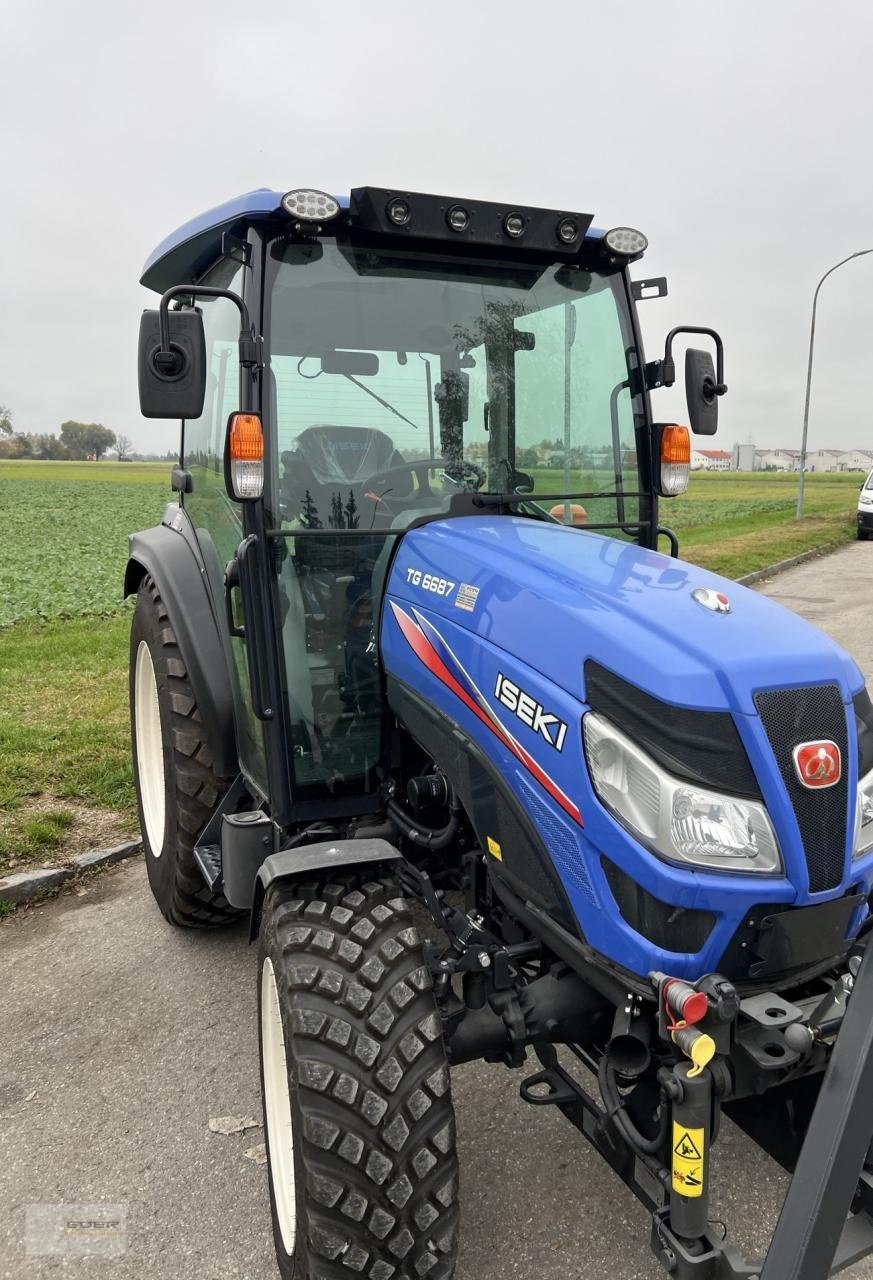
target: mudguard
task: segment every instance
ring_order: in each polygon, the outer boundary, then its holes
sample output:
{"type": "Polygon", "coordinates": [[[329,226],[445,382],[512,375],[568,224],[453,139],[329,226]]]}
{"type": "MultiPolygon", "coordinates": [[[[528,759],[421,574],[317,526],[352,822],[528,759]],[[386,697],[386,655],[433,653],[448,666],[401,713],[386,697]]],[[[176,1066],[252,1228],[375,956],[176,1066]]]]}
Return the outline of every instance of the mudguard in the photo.
{"type": "Polygon", "coordinates": [[[259,869],[255,882],[251,919],[250,937],[254,939],[259,931],[262,905],[269,887],[276,881],[298,878],[302,875],[327,870],[347,869],[366,864],[383,864],[403,860],[401,853],[386,841],[378,838],[362,838],[314,843],[310,845],[282,850],[268,856],[259,869]]]}
{"type": "Polygon", "coordinates": [[[154,579],[166,607],[206,730],[206,735],[213,753],[213,767],[218,776],[232,778],[240,772],[234,722],[233,689],[225,653],[207,583],[207,571],[193,538],[185,536],[186,519],[179,508],[171,504],[164,516],[165,523],[131,535],[124,584],[124,597],[136,592],[143,577],[148,573],[154,579]]]}

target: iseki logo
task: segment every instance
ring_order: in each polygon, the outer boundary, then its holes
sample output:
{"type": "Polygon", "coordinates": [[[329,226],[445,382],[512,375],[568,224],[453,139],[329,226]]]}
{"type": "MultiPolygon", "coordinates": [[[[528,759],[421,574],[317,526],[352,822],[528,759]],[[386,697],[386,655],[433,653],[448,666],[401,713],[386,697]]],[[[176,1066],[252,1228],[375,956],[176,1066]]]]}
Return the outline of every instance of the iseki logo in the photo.
{"type": "Polygon", "coordinates": [[[502,673],[498,673],[495,689],[495,695],[499,701],[511,711],[525,724],[543,737],[548,744],[558,751],[562,752],[568,725],[552,713],[547,712],[543,706],[502,673]]]}
{"type": "Polygon", "coordinates": [[[841,753],[837,744],[829,740],[803,743],[794,748],[793,755],[796,774],[802,785],[810,789],[826,788],[837,784],[841,777],[841,753]]]}

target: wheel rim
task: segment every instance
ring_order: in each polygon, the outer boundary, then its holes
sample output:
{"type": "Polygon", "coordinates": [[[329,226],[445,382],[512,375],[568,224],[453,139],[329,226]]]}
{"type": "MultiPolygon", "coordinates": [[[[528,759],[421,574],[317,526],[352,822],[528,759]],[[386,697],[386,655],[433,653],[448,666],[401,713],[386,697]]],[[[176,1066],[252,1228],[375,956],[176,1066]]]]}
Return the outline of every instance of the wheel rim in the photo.
{"type": "Polygon", "coordinates": [[[135,669],[134,690],[135,730],[138,784],[148,847],[155,859],[161,856],[165,832],[166,804],[163,744],[158,696],[153,663],[148,643],[143,640],[138,646],[135,669]]]}
{"type": "Polygon", "coordinates": [[[262,1062],[270,1170],[277,1218],[285,1252],[290,1256],[294,1251],[297,1227],[292,1120],[284,1037],[277,986],[272,962],[268,957],[263,964],[261,980],[261,1030],[262,1062]]]}

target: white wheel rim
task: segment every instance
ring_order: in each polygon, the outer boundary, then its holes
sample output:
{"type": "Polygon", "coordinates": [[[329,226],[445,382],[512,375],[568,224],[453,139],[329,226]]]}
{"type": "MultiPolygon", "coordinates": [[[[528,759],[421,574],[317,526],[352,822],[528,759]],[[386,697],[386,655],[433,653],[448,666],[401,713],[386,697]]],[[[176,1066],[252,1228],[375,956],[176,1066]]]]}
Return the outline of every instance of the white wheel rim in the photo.
{"type": "Polygon", "coordinates": [[[262,1062],[270,1170],[276,1212],[285,1253],[291,1256],[294,1251],[297,1227],[292,1120],[284,1037],[277,986],[272,962],[268,957],[264,962],[261,978],[261,1028],[262,1062]]]}
{"type": "Polygon", "coordinates": [[[155,858],[161,857],[165,832],[166,804],[163,745],[159,704],[153,662],[148,644],[143,639],[137,649],[134,682],[134,696],[137,773],[148,847],[155,858]]]}

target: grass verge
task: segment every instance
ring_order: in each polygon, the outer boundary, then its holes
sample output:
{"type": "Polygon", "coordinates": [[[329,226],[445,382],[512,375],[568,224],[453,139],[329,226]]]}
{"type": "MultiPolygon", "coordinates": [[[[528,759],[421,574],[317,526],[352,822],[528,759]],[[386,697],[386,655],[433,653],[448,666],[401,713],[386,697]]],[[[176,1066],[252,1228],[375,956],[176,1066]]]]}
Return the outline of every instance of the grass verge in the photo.
{"type": "Polygon", "coordinates": [[[127,696],[127,644],[129,617],[114,617],[22,624],[0,633],[0,778],[0,875],[28,863],[57,862],[84,847],[111,844],[117,836],[136,829],[130,753],[127,696]]]}

